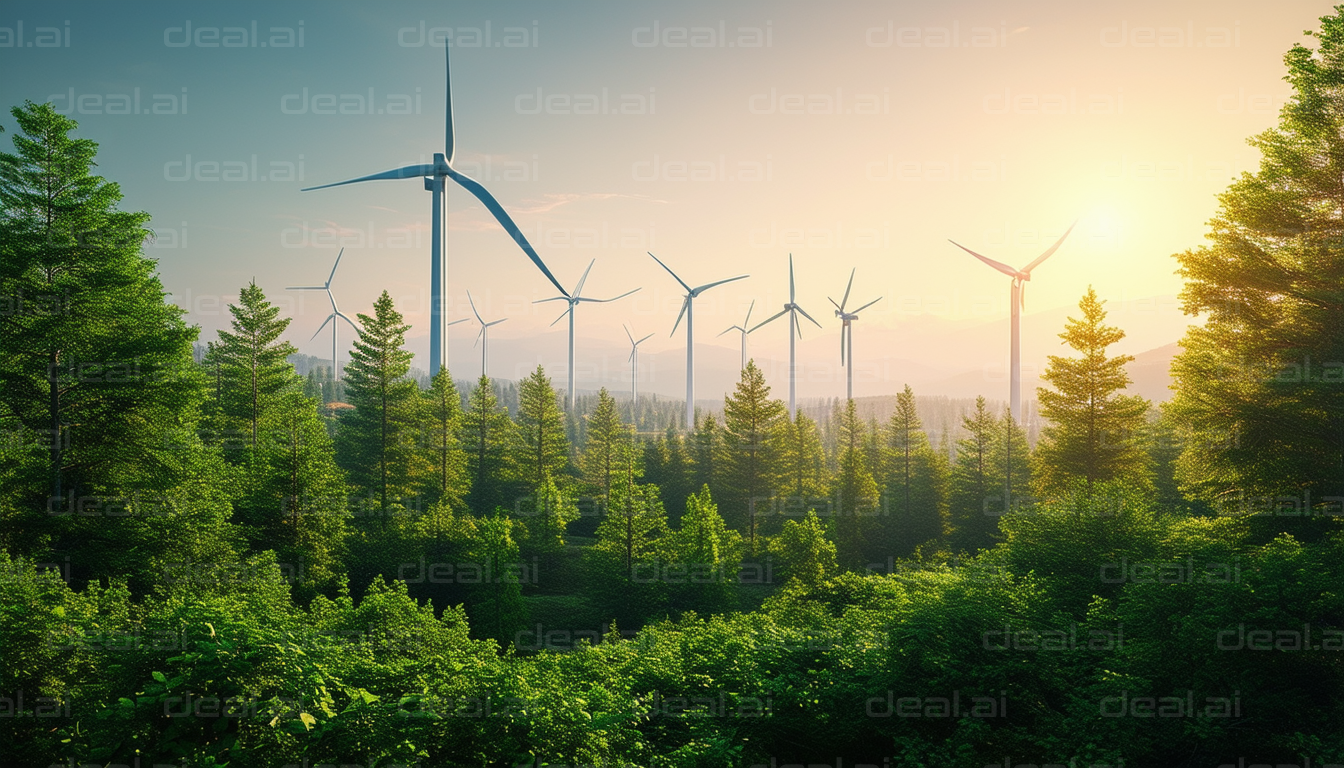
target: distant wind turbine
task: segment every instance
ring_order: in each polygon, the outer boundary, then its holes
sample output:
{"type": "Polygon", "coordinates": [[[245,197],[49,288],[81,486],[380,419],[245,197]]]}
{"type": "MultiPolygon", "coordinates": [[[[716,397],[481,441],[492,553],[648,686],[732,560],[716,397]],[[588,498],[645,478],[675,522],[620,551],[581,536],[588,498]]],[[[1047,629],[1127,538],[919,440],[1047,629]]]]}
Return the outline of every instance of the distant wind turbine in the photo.
{"type": "Polygon", "coordinates": [[[503,322],[509,318],[505,318],[487,323],[481,317],[474,304],[474,302],[469,291],[467,291],[469,302],[476,318],[481,325],[481,329],[474,345],[479,344],[482,350],[482,377],[487,376],[488,366],[488,328],[503,322]]]}
{"type": "Polygon", "coordinates": [[[563,295],[567,294],[502,206],[480,183],[451,167],[455,150],[449,59],[449,48],[445,46],[446,77],[445,100],[445,152],[433,154],[434,163],[412,165],[330,184],[307,188],[302,191],[321,189],[366,181],[423,177],[424,188],[433,193],[432,203],[431,274],[430,377],[434,376],[444,363],[443,294],[446,273],[444,204],[446,199],[446,179],[451,178],[474,196],[485,206],[528,257],[563,295]]]}
{"type": "Polygon", "coordinates": [[[746,351],[747,337],[750,332],[748,329],[749,321],[754,304],[754,299],[750,305],[747,313],[742,325],[733,325],[721,332],[718,336],[721,336],[733,330],[738,330],[740,333],[740,369],[745,369],[747,361],[746,351]]]}
{"type": "Polygon", "coordinates": [[[631,343],[631,353],[628,360],[631,364],[632,394],[632,422],[637,402],[638,362],[638,345],[646,341],[655,334],[649,334],[642,338],[636,341],[627,326],[623,326],[631,343]]]}
{"type": "Polygon", "coordinates": [[[649,255],[665,269],[687,292],[679,315],[670,335],[674,334],[684,315],[687,323],[687,336],[686,351],[687,357],[686,374],[687,378],[686,393],[686,428],[688,432],[694,428],[694,348],[693,325],[693,303],[695,298],[705,291],[715,286],[749,277],[749,275],[741,275],[692,288],[688,285],[668,267],[650,252],[649,255]]]}
{"type": "Polygon", "coordinates": [[[334,381],[340,381],[340,367],[338,361],[338,327],[339,323],[334,321],[338,319],[346,321],[358,334],[358,327],[347,316],[340,312],[330,288],[332,282],[344,250],[340,249],[328,279],[322,286],[305,286],[287,287],[286,290],[321,290],[325,292],[329,299],[331,306],[331,312],[310,339],[310,341],[318,335],[326,326],[328,322],[332,323],[332,339],[333,377],[334,381]]]}
{"type": "Polygon", "coordinates": [[[1020,382],[1020,313],[1023,305],[1024,281],[1031,281],[1031,271],[1054,254],[1076,225],[1076,219],[1057,242],[1020,271],[1007,265],[979,254],[951,240],[950,242],[986,264],[1012,278],[1010,297],[1011,318],[1010,365],[1010,405],[1014,418],[1022,420],[1020,382]]]}
{"type": "Polygon", "coordinates": [[[751,330],[753,331],[787,314],[790,315],[789,326],[789,344],[790,348],[789,373],[789,414],[792,419],[796,414],[796,338],[801,338],[801,327],[796,315],[801,314],[820,328],[820,324],[800,307],[795,300],[795,284],[792,257],[790,253],[789,260],[789,274],[790,298],[781,312],[754,326],[751,330]]]}
{"type": "Polygon", "coordinates": [[[580,303],[586,302],[597,303],[606,303],[615,301],[637,292],[640,287],[610,299],[604,299],[582,298],[580,295],[587,277],[596,259],[593,259],[583,274],[572,294],[567,294],[560,296],[534,301],[533,304],[555,301],[568,301],[567,309],[549,325],[553,326],[567,315],[569,316],[568,377],[568,404],[570,413],[574,413],[576,400],[574,357],[575,325],[575,307],[580,303]]]}
{"type": "Polygon", "coordinates": [[[840,303],[836,304],[833,299],[827,298],[836,308],[835,312],[836,316],[842,319],[841,347],[841,363],[847,367],[846,380],[847,399],[853,400],[852,386],[853,364],[852,333],[852,321],[858,319],[858,313],[881,300],[882,296],[848,313],[845,309],[857,268],[853,268],[845,293],[840,303]]]}

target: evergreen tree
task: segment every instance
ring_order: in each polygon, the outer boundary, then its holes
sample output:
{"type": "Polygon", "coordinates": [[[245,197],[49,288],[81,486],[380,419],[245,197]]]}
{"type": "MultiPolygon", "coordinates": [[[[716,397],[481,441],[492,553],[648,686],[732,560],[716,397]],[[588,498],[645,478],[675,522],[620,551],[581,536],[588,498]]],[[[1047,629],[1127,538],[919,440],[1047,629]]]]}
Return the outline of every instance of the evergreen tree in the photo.
{"type": "Polygon", "coordinates": [[[1041,415],[1049,421],[1035,452],[1035,481],[1038,492],[1045,497],[1062,493],[1079,481],[1090,491],[1096,482],[1120,479],[1147,484],[1149,463],[1142,443],[1149,402],[1141,397],[1121,394],[1130,381],[1123,367],[1134,358],[1127,355],[1107,356],[1106,348],[1124,338],[1124,331],[1104,324],[1106,312],[1091,286],[1079,303],[1082,319],[1070,318],[1060,338],[1081,357],[1049,356],[1049,365],[1041,377],[1054,388],[1037,388],[1041,415]]]}
{"type": "Polygon", "coordinates": [[[278,340],[292,320],[279,317],[279,309],[268,300],[254,281],[240,292],[238,305],[229,304],[232,332],[221,330],[216,348],[221,386],[218,419],[223,429],[241,429],[250,447],[257,448],[259,432],[271,411],[283,407],[287,397],[300,388],[294,368],[287,359],[297,351],[290,343],[278,340]]]}
{"type": "Polygon", "coordinates": [[[619,471],[626,453],[633,450],[630,428],[620,420],[615,400],[603,387],[599,392],[597,408],[587,417],[586,440],[581,463],[585,482],[591,493],[600,498],[604,507],[609,501],[613,474],[619,471]]]}
{"type": "Polygon", "coordinates": [[[885,434],[886,464],[886,478],[881,521],[882,533],[879,539],[881,549],[871,554],[883,557],[904,557],[913,554],[915,547],[944,536],[946,524],[946,460],[930,446],[917,413],[913,390],[907,385],[897,397],[896,409],[889,420],[885,434]]]}
{"type": "MultiPolygon", "coordinates": [[[[720,474],[718,463],[722,453],[722,429],[712,414],[706,414],[696,422],[694,430],[685,438],[685,446],[688,456],[688,473],[690,480],[687,496],[696,489],[707,485],[712,489],[716,488],[720,474]]],[[[678,506],[684,505],[684,499],[676,499],[678,506]]]]}
{"type": "Polygon", "coordinates": [[[616,483],[613,487],[611,504],[597,530],[597,542],[588,553],[594,599],[606,616],[626,625],[639,623],[665,603],[668,584],[658,559],[661,542],[668,532],[667,517],[655,486],[632,483],[616,483]]]}
{"type": "Polygon", "coordinates": [[[448,370],[445,366],[433,377],[430,388],[424,391],[423,423],[420,442],[429,469],[424,487],[424,494],[430,504],[443,502],[455,508],[463,504],[469,490],[468,479],[465,468],[465,456],[460,437],[463,419],[460,396],[448,370]]]}
{"type": "Polygon", "coordinates": [[[800,521],[786,521],[780,534],[771,538],[769,550],[781,560],[785,575],[813,588],[837,572],[837,547],[827,537],[815,510],[808,510],[806,517],[800,521]]]}
{"type": "Polygon", "coordinates": [[[499,513],[475,519],[471,529],[471,536],[467,544],[467,555],[470,561],[481,566],[482,578],[473,590],[474,594],[468,608],[473,630],[481,636],[493,639],[506,646],[526,621],[526,608],[523,602],[517,569],[521,562],[518,547],[514,537],[515,522],[499,513]]]}
{"type": "Polygon", "coordinates": [[[670,425],[661,438],[647,443],[643,453],[644,459],[645,479],[658,487],[665,508],[673,510],[672,516],[674,523],[679,517],[675,510],[684,509],[685,500],[693,491],[690,461],[684,440],[675,427],[670,425]]]}
{"type": "Polygon", "coordinates": [[[423,454],[417,450],[417,434],[422,422],[422,396],[415,382],[407,378],[413,355],[402,347],[408,328],[386,290],[375,303],[373,316],[358,314],[360,329],[346,369],[346,391],[353,409],[342,416],[337,442],[337,458],[357,489],[366,496],[365,504],[375,503],[385,529],[395,502],[404,509],[419,486],[425,470],[423,454]]]}
{"type": "Polygon", "coordinates": [[[519,406],[516,421],[518,439],[515,444],[516,452],[515,466],[529,493],[543,488],[548,481],[558,481],[569,462],[570,449],[565,426],[565,418],[559,406],[558,394],[540,366],[519,384],[519,406]]]}
{"type": "Polygon", "coordinates": [[[514,424],[499,404],[491,380],[483,375],[471,393],[462,421],[461,443],[466,456],[466,470],[470,483],[468,506],[476,515],[489,515],[497,508],[511,503],[514,477],[513,458],[516,454],[513,448],[516,438],[514,424]]]}
{"type": "Polygon", "coordinates": [[[1187,491],[1228,511],[1243,510],[1246,497],[1291,497],[1326,506],[1339,504],[1322,500],[1344,496],[1344,297],[1343,211],[1336,202],[1344,169],[1344,105],[1336,95],[1344,72],[1344,10],[1321,18],[1320,30],[1305,32],[1319,43],[1315,49],[1296,42],[1284,58],[1291,92],[1276,124],[1248,141],[1262,155],[1258,171],[1242,174],[1221,194],[1205,245],[1176,255],[1185,284],[1181,297],[1185,313],[1207,317],[1206,323],[1188,329],[1172,368],[1175,395],[1169,411],[1182,430],[1178,477],[1187,491]]]}
{"type": "Polygon", "coordinates": [[[869,541],[877,526],[876,516],[879,510],[879,488],[868,468],[865,446],[867,439],[863,423],[859,417],[853,400],[846,400],[838,422],[839,467],[832,484],[832,494],[836,547],[842,563],[850,567],[857,567],[865,562],[864,558],[870,548],[869,541]]]}
{"type": "Polygon", "coordinates": [[[974,413],[962,416],[962,427],[968,436],[957,441],[955,462],[952,467],[950,479],[949,514],[953,544],[960,549],[973,550],[991,546],[997,530],[997,514],[990,516],[989,511],[998,509],[997,501],[989,498],[999,492],[994,483],[993,453],[998,421],[990,412],[983,397],[977,397],[974,413]]]}
{"type": "Polygon", "coordinates": [[[734,393],[725,399],[725,414],[721,442],[722,451],[717,472],[721,490],[720,495],[734,520],[745,535],[748,553],[753,556],[757,552],[759,516],[768,515],[779,470],[779,448],[781,424],[788,421],[784,402],[770,398],[770,388],[765,382],[763,373],[750,360],[743,370],[734,393]]]}
{"type": "Polygon", "coordinates": [[[802,411],[798,411],[792,421],[783,420],[779,448],[779,492],[787,498],[782,506],[790,514],[797,514],[823,503],[828,493],[829,474],[821,439],[816,423],[802,411]]]}
{"type": "Polygon", "coordinates": [[[1030,490],[1032,486],[1031,452],[1026,433],[1008,408],[997,421],[991,454],[992,482],[997,498],[990,502],[990,514],[1000,516],[1032,501],[1030,490]]]}

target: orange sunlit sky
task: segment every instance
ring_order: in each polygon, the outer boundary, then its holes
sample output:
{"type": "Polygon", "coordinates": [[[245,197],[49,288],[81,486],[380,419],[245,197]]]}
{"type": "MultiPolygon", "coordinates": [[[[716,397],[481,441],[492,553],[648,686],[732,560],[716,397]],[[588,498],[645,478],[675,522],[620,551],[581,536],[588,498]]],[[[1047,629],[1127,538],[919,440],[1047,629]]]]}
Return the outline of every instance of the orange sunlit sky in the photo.
{"type": "MultiPolygon", "coordinates": [[[[684,332],[669,336],[681,298],[676,285],[644,252],[651,250],[694,285],[746,272],[751,278],[712,290],[696,305],[700,398],[718,398],[736,376],[737,336],[715,337],[756,303],[753,320],[775,313],[787,299],[787,257],[795,256],[799,304],[825,327],[804,327],[800,397],[841,396],[837,322],[826,297],[839,298],[854,267],[856,303],[883,296],[856,324],[856,395],[890,394],[908,381],[922,394],[1006,396],[1008,280],[946,242],[949,238],[1014,266],[1027,264],[1078,218],[1077,229],[1027,286],[1022,353],[1028,382],[1060,344],[1055,334],[1089,283],[1109,302],[1112,320],[1130,333],[1120,349],[1138,355],[1178,341],[1184,329],[1173,253],[1199,245],[1229,179],[1259,164],[1245,138],[1273,126],[1289,92],[1281,57],[1330,6],[1295,2],[620,3],[444,3],[140,4],[133,10],[86,3],[7,3],[0,11],[0,100],[9,105],[54,98],[100,146],[100,171],[123,186],[126,207],[151,212],[163,282],[208,338],[227,323],[226,303],[252,278],[295,319],[287,336],[303,353],[329,357],[329,338],[309,339],[328,311],[320,294],[285,293],[284,286],[321,283],[341,246],[347,249],[333,288],[343,310],[367,312],[381,290],[389,291],[414,327],[408,342],[422,368],[427,347],[430,196],[414,178],[302,193],[298,189],[426,160],[443,146],[443,40],[451,37],[458,167],[490,186],[562,282],[572,286],[592,258],[598,260],[583,293],[601,298],[642,287],[620,303],[582,306],[578,318],[578,390],[627,387],[625,322],[642,337],[641,390],[679,398],[684,380],[684,332]],[[44,27],[59,45],[31,45],[44,27]],[[143,111],[110,115],[128,101],[143,111]]],[[[548,328],[560,308],[530,303],[555,292],[475,200],[455,186],[449,196],[449,319],[469,316],[468,288],[488,319],[510,318],[491,332],[491,375],[513,379],[539,363],[564,380],[564,323],[548,328]]],[[[782,322],[754,332],[749,344],[781,394],[786,388],[787,333],[782,322]]],[[[481,372],[471,322],[449,328],[449,365],[460,379],[481,372]]]]}

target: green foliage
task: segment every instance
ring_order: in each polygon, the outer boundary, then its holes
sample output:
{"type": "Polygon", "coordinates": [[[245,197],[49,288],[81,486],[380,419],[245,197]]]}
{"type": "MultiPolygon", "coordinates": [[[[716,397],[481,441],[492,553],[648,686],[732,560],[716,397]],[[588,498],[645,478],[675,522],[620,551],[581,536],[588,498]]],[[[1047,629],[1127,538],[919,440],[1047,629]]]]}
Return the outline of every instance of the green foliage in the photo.
{"type": "MultiPolygon", "coordinates": [[[[775,494],[780,462],[781,427],[789,423],[784,402],[770,398],[770,388],[765,382],[763,373],[749,360],[733,394],[725,399],[724,423],[720,441],[721,457],[709,474],[719,479],[719,496],[725,500],[725,506],[736,526],[744,530],[748,554],[755,554],[758,548],[758,530],[761,516],[768,514],[771,499],[775,494]]],[[[708,437],[713,420],[707,419],[704,429],[708,437]]]]}
{"type": "Polygon", "coordinates": [[[570,446],[566,435],[564,415],[560,409],[558,396],[542,369],[539,365],[535,371],[519,383],[519,406],[516,420],[515,465],[520,480],[528,491],[535,492],[543,488],[547,482],[558,482],[569,461],[570,446]]]}
{"type": "Polygon", "coordinates": [[[832,484],[834,505],[834,535],[840,562],[849,567],[856,567],[864,563],[869,539],[876,529],[876,515],[879,510],[879,489],[869,469],[865,426],[858,416],[853,400],[846,400],[843,411],[837,421],[839,425],[838,449],[840,453],[838,462],[839,467],[832,484]]]}
{"type": "Polygon", "coordinates": [[[802,521],[787,520],[784,524],[781,533],[771,539],[768,550],[782,561],[785,575],[813,588],[836,573],[836,546],[826,538],[825,532],[814,510],[809,510],[802,521]]]}
{"type": "Polygon", "coordinates": [[[456,507],[464,504],[469,488],[465,455],[460,436],[463,420],[460,396],[447,369],[443,368],[433,377],[430,388],[424,392],[423,423],[420,440],[428,466],[423,493],[428,503],[444,503],[456,507]]]}
{"type": "Polygon", "coordinates": [[[950,473],[949,513],[953,544],[961,549],[973,550],[990,546],[997,531],[998,514],[1002,511],[1002,504],[991,502],[991,496],[997,496],[1000,490],[995,482],[994,451],[999,422],[988,410],[983,397],[977,397],[975,410],[971,415],[963,416],[962,423],[968,436],[956,442],[956,458],[950,473]]]}
{"type": "Polygon", "coordinates": [[[824,450],[816,422],[799,410],[792,420],[783,420],[779,443],[779,472],[778,491],[784,498],[778,506],[794,515],[800,514],[805,510],[824,504],[829,491],[829,477],[824,450]]]}
{"type": "Polygon", "coordinates": [[[629,460],[627,453],[633,450],[629,427],[621,422],[615,401],[603,387],[599,392],[597,408],[588,416],[585,434],[585,444],[581,462],[584,480],[590,492],[601,499],[604,505],[609,502],[612,479],[629,460]]]}
{"type": "Polygon", "coordinates": [[[232,331],[219,331],[220,340],[212,350],[212,363],[216,367],[218,399],[214,404],[212,421],[222,436],[239,437],[254,449],[258,447],[260,434],[272,412],[284,407],[285,399],[300,387],[294,369],[286,359],[297,351],[290,343],[278,340],[290,323],[290,318],[279,318],[279,308],[269,302],[254,281],[240,292],[238,305],[229,305],[232,331]]]}
{"type": "Polygon", "coordinates": [[[737,606],[735,586],[742,558],[743,542],[739,533],[727,527],[706,486],[699,493],[689,497],[678,529],[663,539],[662,564],[663,572],[668,582],[672,610],[694,610],[702,612],[720,612],[737,606]]]}
{"type": "Polygon", "coordinates": [[[1148,457],[1144,449],[1145,416],[1150,404],[1140,396],[1118,394],[1131,382],[1123,367],[1134,358],[1127,355],[1107,356],[1106,348],[1124,338],[1124,331],[1104,324],[1106,313],[1091,286],[1079,303],[1082,319],[1070,318],[1060,338],[1081,357],[1049,356],[1049,365],[1041,377],[1055,389],[1037,388],[1041,415],[1048,421],[1034,455],[1035,462],[1034,477],[1038,495],[1049,496],[1065,492],[1077,478],[1090,487],[1096,483],[1120,478],[1132,483],[1149,483],[1148,457]]]}
{"type": "Polygon", "coordinates": [[[915,548],[944,536],[946,528],[947,469],[945,457],[931,448],[916,411],[913,391],[908,385],[897,397],[896,408],[884,429],[886,478],[876,546],[868,551],[868,556],[876,560],[884,560],[890,557],[906,557],[914,552],[915,548]]]}
{"type": "Polygon", "coordinates": [[[342,416],[337,439],[337,458],[360,496],[361,511],[385,527],[395,505],[420,504],[415,495],[425,471],[423,451],[419,448],[423,401],[416,383],[407,378],[412,354],[403,348],[407,326],[394,306],[391,298],[385,290],[375,303],[373,316],[358,314],[360,329],[345,372],[346,396],[354,408],[342,416]]]}
{"type": "Polygon", "coordinates": [[[500,408],[490,380],[483,375],[471,393],[462,421],[461,443],[465,454],[466,472],[470,482],[468,505],[478,515],[489,514],[502,505],[509,505],[514,500],[513,485],[516,472],[512,459],[516,456],[516,430],[506,411],[500,408]]]}

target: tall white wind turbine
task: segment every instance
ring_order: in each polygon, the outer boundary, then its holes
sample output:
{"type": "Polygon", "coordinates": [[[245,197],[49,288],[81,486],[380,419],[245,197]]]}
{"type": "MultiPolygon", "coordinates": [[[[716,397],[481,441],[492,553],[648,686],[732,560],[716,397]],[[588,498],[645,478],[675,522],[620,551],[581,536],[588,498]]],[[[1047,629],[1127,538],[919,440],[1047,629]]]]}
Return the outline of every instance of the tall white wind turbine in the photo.
{"type": "Polygon", "coordinates": [[[467,291],[468,298],[474,315],[480,324],[481,328],[474,345],[480,345],[482,350],[482,376],[487,376],[488,366],[488,328],[503,322],[509,318],[504,318],[494,321],[488,323],[482,319],[474,304],[474,302],[469,291],[467,291]]]}
{"type": "Polygon", "coordinates": [[[950,242],[991,267],[1011,277],[1010,304],[1011,311],[1010,370],[1010,404],[1014,418],[1022,421],[1020,382],[1020,313],[1023,305],[1024,281],[1031,281],[1031,271],[1054,254],[1076,225],[1076,219],[1057,242],[1025,267],[1019,270],[979,254],[951,240],[950,242]]]}
{"type": "Polygon", "coordinates": [[[580,295],[587,277],[595,261],[595,258],[584,272],[572,294],[565,295],[534,301],[533,304],[555,301],[568,301],[567,309],[549,325],[553,326],[568,314],[569,320],[568,366],[568,405],[570,413],[574,413],[576,400],[574,351],[575,331],[575,309],[578,304],[584,302],[599,303],[606,303],[615,301],[637,292],[640,287],[610,299],[602,299],[584,298],[580,295]]]}
{"type": "Polygon", "coordinates": [[[649,334],[639,340],[635,340],[629,330],[628,326],[623,326],[631,343],[631,353],[627,361],[631,363],[632,397],[632,422],[636,413],[637,401],[638,363],[638,346],[645,341],[652,337],[655,334],[649,334]]]}
{"type": "Polygon", "coordinates": [[[649,255],[665,269],[687,292],[684,299],[680,313],[670,335],[674,334],[683,316],[687,319],[687,338],[686,349],[687,357],[686,374],[687,378],[686,393],[686,428],[688,432],[694,428],[694,348],[693,325],[693,300],[707,290],[715,286],[749,277],[749,275],[741,275],[692,288],[655,256],[650,251],[649,255]]]}
{"type": "Polygon", "coordinates": [[[841,359],[842,365],[846,365],[846,385],[847,399],[852,400],[853,360],[852,335],[852,321],[858,319],[858,313],[881,300],[882,296],[852,311],[846,311],[845,307],[851,290],[856,268],[853,268],[847,287],[841,302],[837,305],[833,299],[827,298],[836,308],[835,312],[836,316],[842,319],[841,346],[841,359]]]}
{"type": "Polygon", "coordinates": [[[444,363],[443,294],[446,276],[445,237],[447,228],[444,213],[446,179],[450,178],[473,195],[485,206],[528,257],[563,295],[567,294],[502,206],[480,183],[452,167],[455,149],[448,49],[445,45],[446,78],[445,99],[445,151],[433,153],[433,163],[412,165],[330,184],[307,188],[302,191],[321,189],[366,181],[422,177],[425,189],[432,192],[432,222],[430,290],[431,298],[430,351],[430,377],[434,376],[444,363]]]}
{"type": "Polygon", "coordinates": [[[750,305],[747,313],[742,325],[733,325],[718,334],[719,337],[731,331],[736,330],[740,332],[740,369],[745,369],[747,361],[746,351],[747,337],[750,332],[748,329],[749,321],[754,304],[754,299],[750,305]]]}
{"type": "Polygon", "coordinates": [[[785,304],[783,310],[779,313],[758,324],[751,329],[753,331],[787,314],[790,316],[789,325],[789,356],[789,414],[792,419],[796,414],[796,338],[801,338],[801,325],[797,318],[799,313],[819,328],[822,326],[795,302],[795,284],[792,257],[790,253],[789,260],[789,302],[785,304]]]}
{"type": "Polygon", "coordinates": [[[332,342],[333,376],[334,381],[340,381],[340,368],[338,360],[338,329],[339,323],[335,320],[344,320],[358,333],[358,328],[347,316],[340,312],[330,288],[343,253],[343,248],[339,252],[327,281],[321,286],[305,286],[287,287],[286,290],[321,290],[325,292],[329,299],[331,306],[331,312],[310,339],[315,338],[329,322],[332,323],[332,342]]]}

